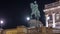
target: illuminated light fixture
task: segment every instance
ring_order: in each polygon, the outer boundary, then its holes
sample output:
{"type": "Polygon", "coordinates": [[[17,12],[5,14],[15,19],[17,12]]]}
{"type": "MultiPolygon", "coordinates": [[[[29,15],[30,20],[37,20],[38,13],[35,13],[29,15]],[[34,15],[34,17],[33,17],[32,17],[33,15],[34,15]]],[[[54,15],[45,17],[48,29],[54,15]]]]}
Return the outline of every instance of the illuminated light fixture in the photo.
{"type": "Polygon", "coordinates": [[[1,24],[3,24],[3,21],[1,19],[1,24]]]}
{"type": "Polygon", "coordinates": [[[27,17],[27,20],[30,20],[30,17],[27,17]]]}
{"type": "Polygon", "coordinates": [[[49,20],[50,18],[48,15],[47,19],[49,20]]]}
{"type": "Polygon", "coordinates": [[[47,11],[58,9],[60,8],[60,6],[57,6],[57,7],[46,9],[45,8],[44,12],[47,11]]]}

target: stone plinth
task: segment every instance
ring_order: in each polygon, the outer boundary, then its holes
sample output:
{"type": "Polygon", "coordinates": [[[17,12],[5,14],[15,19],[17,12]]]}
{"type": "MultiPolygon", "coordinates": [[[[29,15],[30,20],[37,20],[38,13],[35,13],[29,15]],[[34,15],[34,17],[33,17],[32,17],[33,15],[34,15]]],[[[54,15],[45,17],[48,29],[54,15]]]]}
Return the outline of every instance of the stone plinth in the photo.
{"type": "Polygon", "coordinates": [[[37,27],[35,26],[39,27],[43,26],[43,23],[42,25],[41,21],[35,19],[31,19],[28,23],[30,24],[30,27],[37,27]],[[40,26],[38,26],[38,25],[39,25],[40,26]]]}

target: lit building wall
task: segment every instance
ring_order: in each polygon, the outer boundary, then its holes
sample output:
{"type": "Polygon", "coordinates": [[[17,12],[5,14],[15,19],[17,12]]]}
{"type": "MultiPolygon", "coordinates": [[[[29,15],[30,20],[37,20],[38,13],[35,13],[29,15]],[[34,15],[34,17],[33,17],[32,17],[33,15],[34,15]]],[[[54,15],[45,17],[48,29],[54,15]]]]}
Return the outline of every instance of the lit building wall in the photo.
{"type": "Polygon", "coordinates": [[[23,26],[18,26],[17,29],[18,33],[25,33],[26,34],[27,32],[27,27],[23,26]]]}
{"type": "Polygon", "coordinates": [[[3,30],[3,34],[27,34],[27,28],[24,26],[18,26],[17,28],[9,29],[7,29],[3,30]]]}
{"type": "Polygon", "coordinates": [[[53,27],[57,27],[57,25],[60,26],[60,1],[57,2],[56,2],[49,4],[45,5],[45,10],[44,11],[46,15],[49,15],[47,16],[46,17],[46,24],[47,28],[48,26],[53,27]],[[47,19],[48,19],[48,20],[47,21],[47,19]],[[47,24],[48,24],[49,25],[47,25],[47,24]]]}
{"type": "Polygon", "coordinates": [[[17,29],[5,29],[7,30],[3,30],[3,34],[17,34],[17,29]]]}

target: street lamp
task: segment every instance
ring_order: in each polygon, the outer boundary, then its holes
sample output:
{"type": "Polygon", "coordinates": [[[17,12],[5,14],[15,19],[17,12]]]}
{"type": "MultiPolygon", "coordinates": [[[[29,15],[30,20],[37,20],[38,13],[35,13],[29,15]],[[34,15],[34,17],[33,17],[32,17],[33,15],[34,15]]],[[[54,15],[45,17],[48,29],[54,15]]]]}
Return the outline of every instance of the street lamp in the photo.
{"type": "Polygon", "coordinates": [[[3,21],[1,19],[1,24],[3,24],[3,21]]]}
{"type": "Polygon", "coordinates": [[[27,17],[28,22],[30,19],[30,17],[27,17]]]}

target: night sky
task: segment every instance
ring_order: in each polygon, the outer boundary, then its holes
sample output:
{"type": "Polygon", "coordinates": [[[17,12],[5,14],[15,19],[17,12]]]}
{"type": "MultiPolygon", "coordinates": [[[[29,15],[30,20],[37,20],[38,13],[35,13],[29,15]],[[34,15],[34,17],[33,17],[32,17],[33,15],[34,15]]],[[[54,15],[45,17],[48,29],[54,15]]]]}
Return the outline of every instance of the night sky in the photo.
{"type": "MultiPolygon", "coordinates": [[[[26,18],[26,17],[30,16],[31,11],[30,7],[30,3],[34,1],[35,0],[1,0],[0,3],[0,20],[4,20],[3,28],[12,28],[18,26],[16,25],[20,26],[18,25],[23,25],[28,26],[28,24],[26,18]]],[[[42,5],[50,3],[57,1],[55,0],[36,0],[38,1],[38,5],[39,5],[41,9],[41,6],[45,7],[42,5]]]]}

